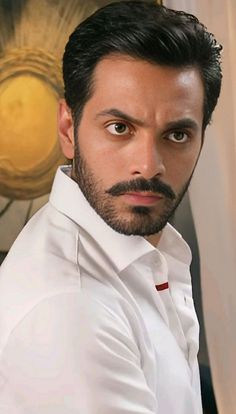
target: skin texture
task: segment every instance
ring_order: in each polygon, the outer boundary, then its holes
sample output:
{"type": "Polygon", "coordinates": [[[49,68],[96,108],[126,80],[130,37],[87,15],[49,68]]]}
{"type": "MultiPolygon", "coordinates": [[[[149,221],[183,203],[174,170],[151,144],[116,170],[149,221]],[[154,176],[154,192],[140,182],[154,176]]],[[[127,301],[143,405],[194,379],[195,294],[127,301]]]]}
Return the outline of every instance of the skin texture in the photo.
{"type": "Polygon", "coordinates": [[[130,234],[138,234],[144,236],[153,244],[157,243],[162,229],[180,201],[187,188],[198,159],[202,147],[203,135],[202,129],[204,90],[200,74],[196,68],[174,68],[157,65],[123,55],[111,55],[99,61],[94,72],[94,83],[92,95],[84,107],[78,130],[75,132],[71,111],[63,100],[60,104],[58,122],[61,147],[65,156],[74,160],[73,178],[79,183],[81,189],[92,206],[110,226],[121,233],[130,234]]]}

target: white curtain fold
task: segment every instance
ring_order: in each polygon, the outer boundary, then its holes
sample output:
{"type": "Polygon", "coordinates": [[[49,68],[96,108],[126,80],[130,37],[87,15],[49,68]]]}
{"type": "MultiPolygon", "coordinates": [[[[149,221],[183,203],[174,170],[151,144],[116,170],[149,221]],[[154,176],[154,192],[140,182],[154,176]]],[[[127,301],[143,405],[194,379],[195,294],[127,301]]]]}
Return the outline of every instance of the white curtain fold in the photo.
{"type": "Polygon", "coordinates": [[[201,265],[201,280],[203,305],[206,333],[213,380],[219,414],[236,414],[236,271],[236,75],[236,0],[165,0],[164,4],[168,7],[193,13],[215,34],[218,41],[224,45],[223,60],[223,85],[220,100],[213,117],[212,125],[207,128],[204,147],[190,190],[191,205],[198,239],[201,265]]]}

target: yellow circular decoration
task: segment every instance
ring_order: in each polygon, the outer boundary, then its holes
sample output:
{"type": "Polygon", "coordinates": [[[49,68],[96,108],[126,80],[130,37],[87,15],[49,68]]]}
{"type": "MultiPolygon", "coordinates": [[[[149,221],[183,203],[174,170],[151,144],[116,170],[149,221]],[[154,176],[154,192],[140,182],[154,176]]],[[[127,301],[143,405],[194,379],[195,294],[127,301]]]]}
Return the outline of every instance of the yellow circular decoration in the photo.
{"type": "Polygon", "coordinates": [[[4,154],[8,154],[5,157],[5,163],[17,171],[26,172],[35,166],[49,156],[55,144],[56,130],[57,97],[45,82],[30,75],[23,75],[8,80],[0,85],[0,125],[2,125],[1,132],[1,150],[0,161],[4,162],[4,154]]]}
{"type": "Polygon", "coordinates": [[[5,55],[0,60],[0,126],[0,194],[6,197],[17,199],[32,199],[43,195],[49,192],[54,174],[57,166],[65,161],[60,151],[57,138],[56,119],[58,98],[62,92],[62,83],[60,77],[60,70],[51,56],[46,55],[40,51],[16,50],[5,55]]]}

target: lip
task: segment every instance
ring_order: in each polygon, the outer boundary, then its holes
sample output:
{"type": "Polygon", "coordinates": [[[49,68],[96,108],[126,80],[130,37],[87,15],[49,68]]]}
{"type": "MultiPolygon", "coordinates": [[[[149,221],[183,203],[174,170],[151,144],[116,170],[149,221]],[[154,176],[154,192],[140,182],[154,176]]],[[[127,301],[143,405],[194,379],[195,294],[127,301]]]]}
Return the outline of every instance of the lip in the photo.
{"type": "Polygon", "coordinates": [[[158,203],[162,198],[163,200],[163,196],[155,194],[148,192],[129,192],[123,194],[123,197],[127,203],[134,205],[154,205],[158,203]]]}

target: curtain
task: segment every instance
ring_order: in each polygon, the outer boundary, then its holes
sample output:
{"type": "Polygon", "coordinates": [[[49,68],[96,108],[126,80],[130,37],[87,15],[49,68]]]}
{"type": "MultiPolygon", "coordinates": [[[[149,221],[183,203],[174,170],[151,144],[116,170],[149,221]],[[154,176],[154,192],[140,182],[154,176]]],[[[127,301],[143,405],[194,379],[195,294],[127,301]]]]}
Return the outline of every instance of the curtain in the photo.
{"type": "Polygon", "coordinates": [[[213,117],[212,125],[207,128],[203,150],[196,172],[189,190],[192,210],[199,246],[201,266],[201,275],[202,295],[207,342],[214,386],[218,408],[220,414],[236,414],[236,287],[236,162],[236,29],[236,0],[165,0],[164,4],[172,9],[183,10],[196,15],[216,36],[217,40],[224,45],[223,60],[223,87],[219,103],[213,117]]]}

